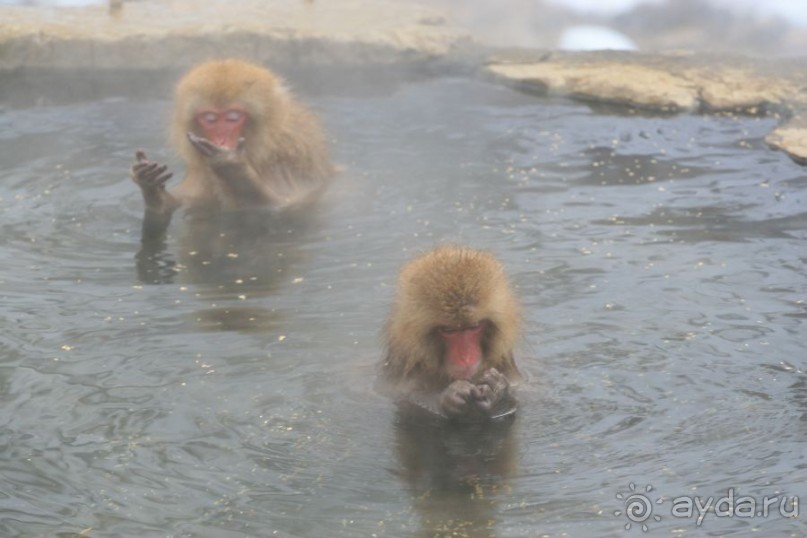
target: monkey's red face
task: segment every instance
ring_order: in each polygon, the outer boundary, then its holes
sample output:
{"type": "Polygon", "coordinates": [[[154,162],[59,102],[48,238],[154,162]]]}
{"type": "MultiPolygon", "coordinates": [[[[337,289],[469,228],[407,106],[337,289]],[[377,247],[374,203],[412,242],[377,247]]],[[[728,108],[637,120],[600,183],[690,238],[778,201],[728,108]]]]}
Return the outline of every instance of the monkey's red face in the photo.
{"type": "Polygon", "coordinates": [[[246,122],[247,116],[246,112],[243,108],[237,107],[231,107],[224,109],[211,107],[199,110],[195,116],[196,122],[206,138],[211,142],[219,146],[234,150],[238,147],[239,140],[241,137],[241,130],[246,122]]]}
{"type": "Polygon", "coordinates": [[[441,327],[438,332],[445,346],[444,365],[449,376],[454,380],[471,379],[478,371],[483,357],[482,340],[488,322],[483,321],[472,326],[459,328],[441,327]]]}

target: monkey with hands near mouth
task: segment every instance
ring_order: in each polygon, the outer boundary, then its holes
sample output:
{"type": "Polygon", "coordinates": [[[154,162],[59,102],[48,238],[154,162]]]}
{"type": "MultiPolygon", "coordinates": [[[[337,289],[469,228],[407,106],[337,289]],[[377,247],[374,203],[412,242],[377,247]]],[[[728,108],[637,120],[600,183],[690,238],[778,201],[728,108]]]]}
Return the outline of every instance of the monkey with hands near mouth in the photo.
{"type": "Polygon", "coordinates": [[[146,208],[143,233],[165,231],[174,211],[180,207],[232,210],[261,207],[280,210],[305,205],[317,197],[336,170],[329,159],[324,134],[315,116],[292,96],[278,77],[264,67],[236,59],[208,61],[192,69],[181,79],[176,88],[171,134],[172,142],[185,162],[187,170],[184,180],[170,192],[165,185],[172,175],[165,166],[148,160],[144,151],[136,151],[136,163],[131,168],[132,179],[141,188],[146,208]]]}
{"type": "Polygon", "coordinates": [[[403,268],[398,279],[396,298],[385,331],[386,357],[381,370],[382,389],[401,402],[407,402],[448,418],[464,420],[482,420],[512,414],[516,408],[511,385],[522,379],[512,356],[520,325],[520,308],[512,293],[502,266],[491,253],[458,246],[447,245],[439,247],[414,259],[403,268]]]}

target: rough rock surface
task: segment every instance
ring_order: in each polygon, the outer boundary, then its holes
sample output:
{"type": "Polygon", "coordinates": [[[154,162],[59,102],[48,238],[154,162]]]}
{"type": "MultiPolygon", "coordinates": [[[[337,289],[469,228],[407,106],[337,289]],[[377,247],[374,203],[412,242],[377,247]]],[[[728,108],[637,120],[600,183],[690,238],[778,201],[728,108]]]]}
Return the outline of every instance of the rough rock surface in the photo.
{"type": "Polygon", "coordinates": [[[797,162],[807,166],[807,116],[799,115],[793,118],[770,133],[766,138],[766,142],[772,147],[786,152],[797,162]]]}
{"type": "Polygon", "coordinates": [[[301,0],[207,0],[203,2],[188,0],[163,1],[147,0],[122,4],[121,12],[111,13],[106,5],[83,7],[40,7],[0,6],[0,70],[20,67],[116,69],[175,69],[214,56],[237,55],[268,62],[296,60],[310,63],[379,64],[446,58],[470,41],[469,33],[447,26],[440,13],[423,7],[382,0],[305,1],[301,0]]]}
{"type": "Polygon", "coordinates": [[[523,51],[496,53],[484,69],[491,76],[524,88],[549,93],[571,94],[581,98],[612,103],[621,103],[642,108],[682,111],[704,110],[758,113],[765,110],[807,106],[807,94],[800,90],[807,86],[807,61],[782,60],[779,66],[761,66],[750,60],[727,56],[705,56],[648,54],[604,51],[596,53],[545,53],[531,60],[523,51]]]}
{"type": "Polygon", "coordinates": [[[518,50],[497,52],[482,70],[489,77],[529,92],[567,95],[585,100],[623,105],[664,112],[730,112],[748,114],[777,113],[789,119],[766,138],[772,147],[788,152],[797,162],[807,163],[807,59],[783,59],[767,62],[723,55],[656,54],[652,55],[620,52],[574,53],[557,53],[518,50]]]}

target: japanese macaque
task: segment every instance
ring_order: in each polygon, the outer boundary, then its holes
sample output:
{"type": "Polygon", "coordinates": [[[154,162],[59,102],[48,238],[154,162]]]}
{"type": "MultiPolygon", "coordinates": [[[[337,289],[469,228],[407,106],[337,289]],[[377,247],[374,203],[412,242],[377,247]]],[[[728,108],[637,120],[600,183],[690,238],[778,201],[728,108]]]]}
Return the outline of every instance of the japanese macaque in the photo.
{"type": "Polygon", "coordinates": [[[190,70],[177,85],[170,138],[187,167],[185,179],[171,192],[165,187],[172,175],[165,166],[149,161],[144,151],[138,151],[131,172],[133,180],[141,188],[146,207],[146,217],[151,223],[144,222],[144,234],[166,229],[173,212],[179,207],[233,210],[249,208],[283,209],[303,205],[317,197],[335,171],[329,159],[324,134],[315,116],[292,96],[280,79],[266,68],[240,60],[228,59],[206,62],[190,70]]]}
{"type": "Polygon", "coordinates": [[[513,414],[515,406],[510,385],[522,379],[513,358],[513,349],[520,329],[520,308],[510,289],[503,267],[491,253],[458,246],[439,247],[414,259],[403,268],[398,278],[396,299],[386,327],[387,354],[381,372],[382,388],[402,402],[407,402],[442,416],[464,420],[482,420],[513,414]]]}

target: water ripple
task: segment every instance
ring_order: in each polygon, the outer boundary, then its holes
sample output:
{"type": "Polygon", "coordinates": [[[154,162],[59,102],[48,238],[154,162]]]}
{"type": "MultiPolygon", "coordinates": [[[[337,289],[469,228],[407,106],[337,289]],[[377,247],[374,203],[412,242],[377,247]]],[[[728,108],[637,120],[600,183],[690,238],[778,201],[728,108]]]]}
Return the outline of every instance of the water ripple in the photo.
{"type": "MultiPolygon", "coordinates": [[[[405,86],[368,98],[321,96],[313,101],[333,134],[336,158],[347,167],[312,225],[282,224],[245,229],[233,223],[175,218],[162,249],[139,258],[142,201],[126,172],[136,147],[177,168],[177,160],[163,145],[167,102],[101,101],[2,111],[0,210],[3,306],[0,310],[0,397],[6,411],[0,421],[1,535],[366,536],[432,535],[449,530],[472,535],[531,536],[538,532],[584,536],[618,535],[625,532],[615,495],[631,484],[653,484],[660,495],[713,494],[733,486],[748,494],[799,493],[807,476],[803,440],[807,401],[803,356],[805,317],[805,185],[802,169],[761,142],[776,120],[722,116],[655,116],[520,95],[508,89],[467,80],[443,79],[405,86]],[[462,435],[402,430],[393,405],[371,389],[397,269],[406,259],[439,241],[459,241],[494,250],[506,264],[525,308],[526,330],[517,355],[530,382],[519,388],[519,414],[507,433],[462,441],[462,435]]],[[[806,529],[799,521],[769,518],[765,532],[799,535],[806,529]]],[[[710,520],[709,533],[749,530],[735,521],[710,520]]],[[[670,535],[689,524],[666,517],[658,526],[670,535]]]]}

